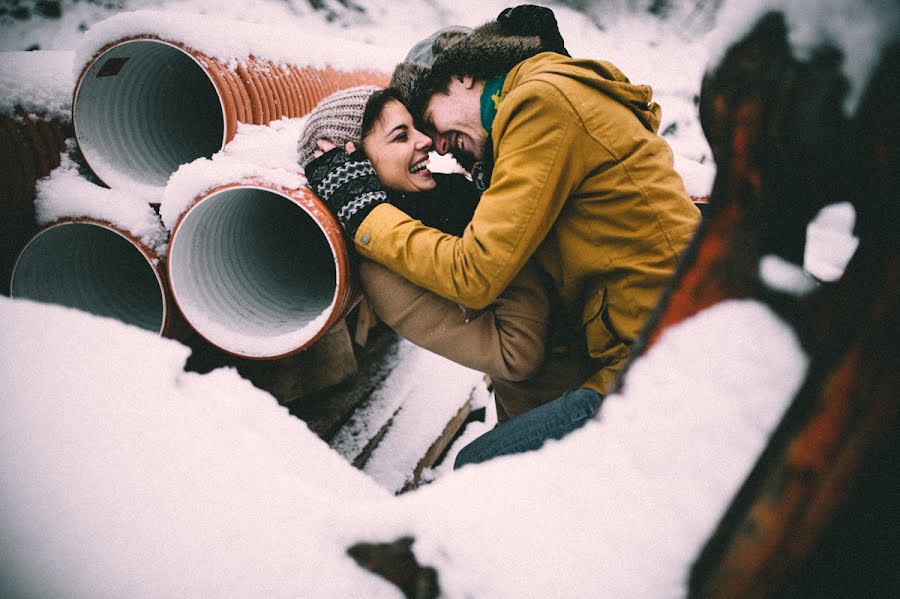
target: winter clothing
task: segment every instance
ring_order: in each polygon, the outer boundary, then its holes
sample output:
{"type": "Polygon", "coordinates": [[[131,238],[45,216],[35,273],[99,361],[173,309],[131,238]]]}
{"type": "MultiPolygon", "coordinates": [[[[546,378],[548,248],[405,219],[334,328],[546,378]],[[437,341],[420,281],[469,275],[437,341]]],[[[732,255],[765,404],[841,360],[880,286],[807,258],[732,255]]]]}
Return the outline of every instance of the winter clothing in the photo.
{"type": "Polygon", "coordinates": [[[362,220],[378,205],[389,201],[389,195],[380,182],[370,161],[361,149],[348,156],[340,147],[336,147],[310,162],[305,168],[305,173],[310,186],[325,203],[337,219],[348,239],[352,240],[362,220]]]}
{"type": "Polygon", "coordinates": [[[505,9],[499,14],[496,20],[506,32],[516,35],[536,35],[541,39],[541,50],[555,52],[566,56],[570,56],[564,45],[563,39],[559,31],[555,16],[551,9],[534,5],[520,5],[505,9]]]}
{"type": "MultiPolygon", "coordinates": [[[[686,194],[667,143],[655,134],[661,114],[648,86],[631,84],[617,68],[606,62],[572,59],[547,51],[519,63],[507,73],[491,136],[494,167],[491,183],[463,235],[457,238],[427,227],[387,203],[377,207],[363,220],[354,238],[358,254],[383,264],[414,283],[471,308],[483,308],[495,300],[532,255],[551,278],[568,315],[578,318],[589,356],[602,365],[584,385],[602,394],[608,393],[629,355],[629,351],[673,272],[699,221],[699,213],[686,194]]],[[[467,56],[456,44],[445,51],[467,56]]]]}
{"type": "Polygon", "coordinates": [[[318,149],[315,142],[319,139],[328,139],[342,149],[349,140],[359,146],[362,117],[366,103],[373,92],[380,88],[373,86],[360,86],[335,92],[325,98],[307,115],[303,131],[298,142],[298,163],[303,167],[312,160],[314,152],[318,149]]]}
{"type": "Polygon", "coordinates": [[[501,11],[496,21],[487,23],[474,30],[460,27],[451,27],[438,31],[418,43],[407,56],[406,61],[396,66],[389,85],[400,91],[415,118],[420,116],[426,100],[452,74],[467,74],[485,80],[506,73],[516,64],[542,52],[549,51],[568,56],[552,10],[534,5],[521,5],[501,11]]]}
{"type": "Polygon", "coordinates": [[[596,414],[604,398],[591,389],[585,388],[577,388],[567,392],[557,399],[536,408],[480,436],[463,448],[457,455],[454,465],[454,470],[468,464],[481,463],[500,456],[537,450],[549,439],[560,439],[571,432],[581,427],[596,414]]]}
{"type": "Polygon", "coordinates": [[[405,59],[407,61],[429,67],[433,64],[435,54],[442,51],[444,43],[454,40],[457,35],[466,35],[472,32],[472,28],[463,26],[448,26],[437,31],[420,41],[409,51],[405,59]]]}
{"type": "MultiPolygon", "coordinates": [[[[583,382],[594,370],[573,368],[569,354],[556,351],[545,363],[550,307],[545,286],[534,264],[528,263],[487,310],[471,311],[407,281],[399,275],[372,261],[362,259],[359,266],[360,281],[367,300],[379,318],[400,335],[418,345],[463,365],[488,374],[493,381],[499,421],[503,421],[558,397],[560,393],[583,382]]],[[[478,195],[464,176],[435,174],[436,190],[399,196],[395,201],[406,213],[428,225],[454,235],[460,235],[469,223],[478,201],[478,195]]]]}

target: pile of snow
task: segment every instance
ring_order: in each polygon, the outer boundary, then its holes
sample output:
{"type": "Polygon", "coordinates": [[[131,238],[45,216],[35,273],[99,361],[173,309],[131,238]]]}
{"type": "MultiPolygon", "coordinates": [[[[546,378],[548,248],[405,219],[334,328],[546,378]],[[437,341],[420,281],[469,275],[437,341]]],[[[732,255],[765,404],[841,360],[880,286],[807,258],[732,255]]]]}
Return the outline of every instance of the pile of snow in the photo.
{"type": "MultiPolygon", "coordinates": [[[[417,560],[435,568],[446,596],[554,596],[563,587],[572,596],[660,597],[684,594],[689,566],[766,442],[804,376],[807,361],[792,331],[764,306],[752,301],[726,301],[669,330],[631,370],[622,395],[607,397],[599,417],[574,434],[539,451],[464,468],[417,491],[394,498],[334,452],[273,399],[226,368],[204,375],[183,372],[187,348],[118,322],[56,307],[0,298],[0,335],[6,349],[0,361],[0,526],[2,570],[14,595],[91,597],[228,596],[398,596],[395,588],[357,567],[345,553],[349,545],[414,536],[417,560]]],[[[449,384],[437,370],[428,382],[436,389],[449,384]]]]}
{"type": "Polygon", "coordinates": [[[12,114],[17,106],[30,114],[41,114],[48,118],[57,118],[64,121],[70,121],[71,97],[74,84],[72,74],[74,51],[44,51],[42,52],[0,52],[0,114],[12,114]]]}
{"type": "Polygon", "coordinates": [[[107,222],[121,231],[130,233],[160,258],[166,257],[168,235],[158,215],[150,205],[141,199],[133,197],[125,190],[105,188],[92,183],[79,174],[77,166],[67,154],[62,154],[61,163],[49,176],[38,181],[36,188],[35,208],[38,225],[43,226],[61,219],[82,217],[107,222]]]}
{"type": "Polygon", "coordinates": [[[121,323],[62,308],[0,298],[0,337],[6,350],[0,360],[0,385],[4,390],[0,421],[0,535],[4,588],[12,596],[134,597],[317,596],[389,596],[383,583],[361,571],[344,553],[348,529],[366,530],[350,524],[390,496],[366,476],[351,467],[269,395],[257,389],[231,369],[222,369],[203,376],[183,371],[188,348],[121,323]]]}
{"type": "Polygon", "coordinates": [[[251,179],[274,186],[292,190],[297,189],[306,184],[306,179],[297,163],[297,144],[305,119],[285,117],[266,126],[241,123],[233,140],[210,158],[201,158],[180,167],[169,179],[164,191],[159,211],[164,224],[170,230],[175,226],[181,216],[199,196],[217,186],[251,179]]]}
{"type": "Polygon", "coordinates": [[[263,25],[206,15],[201,18],[195,13],[171,9],[166,11],[137,11],[118,14],[97,24],[88,31],[78,46],[75,61],[76,68],[81,68],[101,49],[110,43],[132,36],[154,35],[168,41],[178,42],[224,63],[233,65],[252,56],[278,64],[292,64],[323,68],[330,66],[339,70],[352,70],[365,69],[390,72],[405,49],[391,47],[385,43],[375,46],[337,37],[327,37],[296,24],[286,26],[275,19],[263,25]]]}

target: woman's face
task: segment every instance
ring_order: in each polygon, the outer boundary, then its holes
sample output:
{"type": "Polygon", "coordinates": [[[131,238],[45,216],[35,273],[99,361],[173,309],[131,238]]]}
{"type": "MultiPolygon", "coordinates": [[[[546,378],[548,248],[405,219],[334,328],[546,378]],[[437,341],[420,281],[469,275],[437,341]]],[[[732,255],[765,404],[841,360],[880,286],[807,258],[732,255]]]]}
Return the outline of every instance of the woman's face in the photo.
{"type": "Polygon", "coordinates": [[[427,167],[428,153],[431,146],[431,139],[414,128],[412,117],[405,107],[397,100],[389,100],[384,106],[380,115],[362,142],[364,152],[368,156],[381,183],[388,189],[404,192],[426,191],[434,188],[436,183],[427,167]]]}

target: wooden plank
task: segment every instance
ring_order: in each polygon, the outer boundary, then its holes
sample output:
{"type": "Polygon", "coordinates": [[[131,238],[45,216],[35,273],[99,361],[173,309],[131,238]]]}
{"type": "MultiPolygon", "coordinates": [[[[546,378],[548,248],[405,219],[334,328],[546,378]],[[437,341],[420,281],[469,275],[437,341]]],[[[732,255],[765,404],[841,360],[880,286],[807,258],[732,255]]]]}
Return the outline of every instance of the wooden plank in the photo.
{"type": "Polygon", "coordinates": [[[409,481],[405,484],[399,493],[403,493],[416,488],[420,484],[422,472],[427,468],[433,467],[438,458],[442,455],[456,435],[472,411],[471,401],[467,400],[460,408],[454,417],[449,421],[441,434],[428,449],[423,457],[416,466],[409,481]]]}

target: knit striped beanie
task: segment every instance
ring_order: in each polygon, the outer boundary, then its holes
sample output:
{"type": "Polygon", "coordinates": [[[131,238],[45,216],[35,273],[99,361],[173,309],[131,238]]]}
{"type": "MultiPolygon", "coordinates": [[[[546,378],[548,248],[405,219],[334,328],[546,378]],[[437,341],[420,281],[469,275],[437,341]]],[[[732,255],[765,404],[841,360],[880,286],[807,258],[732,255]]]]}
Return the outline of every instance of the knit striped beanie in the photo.
{"type": "Polygon", "coordinates": [[[374,86],[360,86],[335,92],[321,101],[308,115],[298,142],[298,163],[303,167],[314,158],[313,154],[317,149],[316,140],[324,138],[329,140],[341,148],[350,140],[359,145],[364,109],[371,94],[381,88],[374,86]]]}

